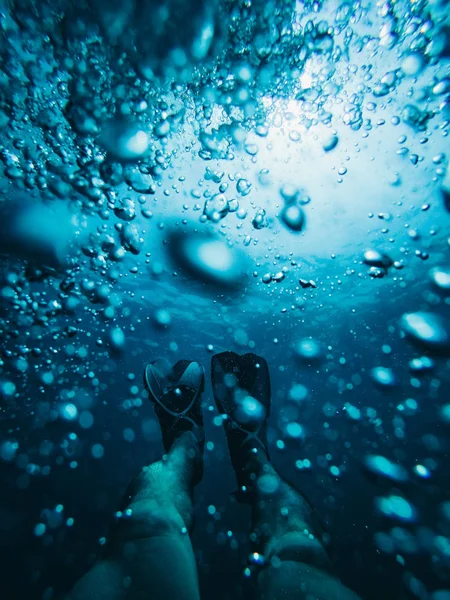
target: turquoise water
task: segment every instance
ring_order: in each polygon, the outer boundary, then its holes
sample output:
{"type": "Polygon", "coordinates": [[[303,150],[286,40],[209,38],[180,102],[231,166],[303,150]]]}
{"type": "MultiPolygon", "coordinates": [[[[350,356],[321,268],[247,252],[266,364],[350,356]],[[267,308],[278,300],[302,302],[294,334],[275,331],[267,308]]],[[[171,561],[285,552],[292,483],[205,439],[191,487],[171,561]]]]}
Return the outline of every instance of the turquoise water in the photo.
{"type": "MultiPolygon", "coordinates": [[[[450,28],[447,2],[171,2],[34,2],[22,0],[1,5],[0,140],[0,464],[1,598],[60,599],[102,551],[110,518],[127,483],[147,461],[159,459],[162,449],[158,424],[141,382],[144,365],[159,356],[200,360],[208,373],[211,354],[222,351],[255,352],[267,358],[271,374],[273,408],[268,437],[275,466],[312,500],[329,532],[338,576],[364,598],[446,600],[450,595],[450,506],[448,475],[450,312],[448,131],[450,120],[450,28]]],[[[205,391],[206,470],[197,495],[195,544],[204,598],[249,598],[251,583],[243,574],[250,549],[247,537],[249,515],[229,497],[235,485],[209,383],[205,391]]]]}

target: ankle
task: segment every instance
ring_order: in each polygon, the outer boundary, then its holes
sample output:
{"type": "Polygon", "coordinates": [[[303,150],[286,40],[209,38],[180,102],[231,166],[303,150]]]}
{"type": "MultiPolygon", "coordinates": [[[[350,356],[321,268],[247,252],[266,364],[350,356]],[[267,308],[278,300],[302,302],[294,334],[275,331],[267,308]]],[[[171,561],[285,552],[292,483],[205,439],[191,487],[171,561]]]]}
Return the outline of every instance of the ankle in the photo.
{"type": "Polygon", "coordinates": [[[246,450],[244,448],[237,464],[233,463],[237,481],[239,494],[238,499],[244,502],[253,502],[259,496],[258,487],[259,479],[267,473],[274,471],[270,464],[268,456],[262,449],[250,448],[246,450]]]}
{"type": "Polygon", "coordinates": [[[187,431],[177,438],[170,449],[169,453],[164,457],[164,461],[169,469],[174,472],[175,476],[183,487],[191,491],[198,484],[202,477],[204,465],[204,431],[200,427],[195,430],[187,431]]]}

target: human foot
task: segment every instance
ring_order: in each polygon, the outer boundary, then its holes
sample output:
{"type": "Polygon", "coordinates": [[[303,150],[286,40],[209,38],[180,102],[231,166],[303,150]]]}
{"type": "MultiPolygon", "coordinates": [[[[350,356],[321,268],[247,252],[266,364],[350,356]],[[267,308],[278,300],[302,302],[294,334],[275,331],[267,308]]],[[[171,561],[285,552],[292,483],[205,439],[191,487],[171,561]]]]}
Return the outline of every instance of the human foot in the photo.
{"type": "Polygon", "coordinates": [[[160,423],[164,448],[168,453],[176,440],[186,431],[191,431],[201,442],[202,447],[204,442],[203,419],[201,408],[201,395],[204,389],[204,369],[200,363],[186,360],[180,360],[172,367],[166,359],[157,359],[146,366],[144,373],[144,384],[155,407],[155,411],[160,423]]]}
{"type": "Polygon", "coordinates": [[[238,498],[244,502],[251,494],[251,473],[256,462],[261,461],[265,462],[268,458],[267,427],[267,422],[270,412],[270,379],[267,363],[264,359],[252,353],[241,356],[233,352],[224,352],[213,356],[211,367],[213,391],[218,410],[224,415],[224,426],[226,433],[231,460],[237,477],[239,489],[238,498]]]}

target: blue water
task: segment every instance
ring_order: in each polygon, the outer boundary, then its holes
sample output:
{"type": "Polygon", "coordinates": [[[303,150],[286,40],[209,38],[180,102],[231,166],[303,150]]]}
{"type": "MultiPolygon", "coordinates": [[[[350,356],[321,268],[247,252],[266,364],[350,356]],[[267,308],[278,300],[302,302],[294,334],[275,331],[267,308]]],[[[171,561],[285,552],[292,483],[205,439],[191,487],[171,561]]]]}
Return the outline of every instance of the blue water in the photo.
{"type": "MultiPolygon", "coordinates": [[[[1,250],[0,267],[0,594],[7,600],[62,598],[101,553],[111,517],[130,478],[163,453],[158,425],[142,384],[143,367],[156,357],[200,360],[208,373],[212,354],[226,349],[265,356],[271,373],[272,403],[269,439],[273,464],[313,502],[328,531],[337,575],[363,598],[446,600],[450,595],[450,502],[448,438],[450,425],[449,198],[448,144],[450,83],[450,38],[446,3],[389,3],[185,2],[102,3],[36,2],[24,1],[1,6],[0,155],[1,250]],[[391,481],[384,467],[368,473],[369,456],[385,457],[404,470],[406,481],[391,481]],[[402,316],[426,313],[422,326],[407,332],[402,316]],[[319,349],[314,360],[298,352],[302,342],[319,349]],[[418,373],[410,361],[420,358],[432,367],[418,373]],[[282,216],[294,206],[295,223],[282,216]]],[[[203,598],[249,598],[252,583],[243,574],[249,551],[249,510],[232,500],[235,483],[209,382],[204,395],[206,439],[205,476],[197,490],[194,540],[203,598]]]]}

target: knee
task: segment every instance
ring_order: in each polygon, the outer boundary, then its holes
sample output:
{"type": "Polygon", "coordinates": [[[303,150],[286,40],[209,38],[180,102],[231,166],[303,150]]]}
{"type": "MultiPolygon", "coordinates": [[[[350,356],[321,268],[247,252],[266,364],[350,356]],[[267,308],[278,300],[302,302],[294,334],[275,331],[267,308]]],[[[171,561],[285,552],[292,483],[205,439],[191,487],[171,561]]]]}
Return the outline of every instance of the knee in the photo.
{"type": "Polygon", "coordinates": [[[268,560],[272,563],[278,563],[282,561],[287,561],[306,564],[327,572],[332,573],[333,569],[329,556],[321,542],[307,530],[304,531],[287,533],[275,540],[272,540],[267,549],[268,560]]]}
{"type": "Polygon", "coordinates": [[[157,536],[171,535],[183,535],[190,529],[192,522],[192,499],[185,489],[179,483],[175,473],[164,463],[160,462],[145,468],[129,487],[126,494],[120,511],[116,514],[111,530],[111,538],[127,541],[157,536]]]}
{"type": "Polygon", "coordinates": [[[119,514],[112,528],[132,539],[165,535],[174,535],[178,533],[183,534],[186,527],[186,523],[182,516],[173,503],[169,502],[163,504],[152,499],[139,500],[130,504],[126,510],[119,514]]]}
{"type": "Polygon", "coordinates": [[[272,600],[277,597],[286,600],[361,600],[347,588],[333,575],[315,566],[294,560],[285,560],[266,567],[258,576],[257,583],[260,600],[272,600]]]}

